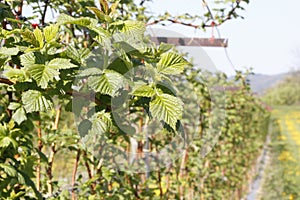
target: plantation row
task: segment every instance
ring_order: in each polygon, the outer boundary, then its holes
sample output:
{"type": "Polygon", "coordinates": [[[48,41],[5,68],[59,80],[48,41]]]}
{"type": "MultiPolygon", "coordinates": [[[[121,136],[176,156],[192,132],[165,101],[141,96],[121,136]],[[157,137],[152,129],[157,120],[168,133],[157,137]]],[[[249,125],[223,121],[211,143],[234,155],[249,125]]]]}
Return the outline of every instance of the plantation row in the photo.
{"type": "Polygon", "coordinates": [[[109,4],[102,0],[100,9],[91,6],[91,2],[83,8],[88,15],[73,17],[69,14],[60,14],[56,22],[38,27],[19,20],[11,19],[10,7],[6,4],[0,3],[8,18],[3,22],[0,35],[1,41],[0,115],[1,119],[0,132],[0,199],[192,199],[240,199],[245,196],[250,182],[253,177],[252,170],[266,137],[269,114],[258,99],[252,94],[243,73],[237,72],[235,80],[229,81],[225,75],[208,73],[196,69],[172,46],[167,44],[155,45],[145,35],[145,23],[127,19],[119,15],[119,2],[109,4]]]}

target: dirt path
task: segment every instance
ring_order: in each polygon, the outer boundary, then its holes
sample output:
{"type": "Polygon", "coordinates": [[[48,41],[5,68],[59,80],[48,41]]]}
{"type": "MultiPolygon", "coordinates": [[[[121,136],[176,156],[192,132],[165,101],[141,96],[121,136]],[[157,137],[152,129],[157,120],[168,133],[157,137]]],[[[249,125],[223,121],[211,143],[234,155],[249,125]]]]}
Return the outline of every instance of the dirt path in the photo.
{"type": "Polygon", "coordinates": [[[265,173],[265,170],[269,162],[270,150],[268,146],[269,146],[270,142],[270,138],[272,130],[272,124],[270,124],[269,128],[269,132],[261,154],[258,159],[255,171],[257,176],[256,177],[253,181],[250,187],[249,192],[246,198],[246,200],[254,200],[258,199],[260,193],[262,189],[263,178],[265,173]]]}

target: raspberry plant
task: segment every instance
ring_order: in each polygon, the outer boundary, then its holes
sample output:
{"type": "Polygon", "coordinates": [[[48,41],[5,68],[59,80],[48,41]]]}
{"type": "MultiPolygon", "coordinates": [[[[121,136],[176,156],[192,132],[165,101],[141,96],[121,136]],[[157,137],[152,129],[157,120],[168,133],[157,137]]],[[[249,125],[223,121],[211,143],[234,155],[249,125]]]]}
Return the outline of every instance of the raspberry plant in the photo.
{"type": "MultiPolygon", "coordinates": [[[[94,1],[20,1],[0,1],[2,25],[0,36],[1,40],[0,57],[1,69],[0,124],[0,195],[2,199],[206,199],[214,199],[243,198],[250,175],[246,175],[254,162],[264,141],[268,115],[257,98],[252,95],[244,75],[237,71],[236,81],[230,81],[222,74],[205,74],[196,69],[181,54],[168,44],[154,45],[145,34],[145,24],[153,19],[145,13],[144,0],[138,5],[131,1],[111,1],[101,0],[98,6],[94,1]],[[31,23],[32,16],[23,17],[23,6],[25,2],[33,8],[33,12],[39,16],[40,24],[31,23]],[[169,145],[171,162],[165,163],[155,156],[169,145]],[[45,15],[49,9],[59,13],[56,22],[48,22],[45,15]],[[145,130],[151,130],[151,134],[145,136],[145,130]],[[193,138],[187,133],[195,132],[193,138]],[[192,90],[187,90],[187,85],[192,86],[192,90]],[[120,163],[121,158],[127,162],[120,163]],[[213,148],[206,144],[213,144],[213,148]]],[[[241,9],[241,3],[249,1],[225,2],[221,5],[233,4],[232,10],[217,8],[219,25],[233,17],[238,17],[237,10],[241,9]]],[[[213,20],[212,16],[206,14],[201,27],[213,20]]],[[[175,17],[178,19],[189,20],[185,15],[175,17]]],[[[168,19],[158,15],[158,22],[168,19]]]]}

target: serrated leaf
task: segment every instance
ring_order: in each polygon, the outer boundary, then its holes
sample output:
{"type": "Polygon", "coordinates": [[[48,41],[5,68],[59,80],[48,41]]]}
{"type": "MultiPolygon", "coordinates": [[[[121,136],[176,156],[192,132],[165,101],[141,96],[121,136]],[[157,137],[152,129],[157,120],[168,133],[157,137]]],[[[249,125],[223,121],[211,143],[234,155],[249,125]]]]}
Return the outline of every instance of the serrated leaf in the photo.
{"type": "Polygon", "coordinates": [[[152,116],[167,123],[171,127],[172,127],[175,131],[176,127],[177,120],[180,120],[182,118],[183,106],[183,102],[178,98],[168,94],[160,94],[155,97],[150,103],[150,111],[152,116]]]}
{"type": "Polygon", "coordinates": [[[168,51],[174,47],[174,45],[166,43],[161,43],[159,46],[158,50],[160,53],[164,53],[168,51]]]}
{"type": "Polygon", "coordinates": [[[57,58],[53,59],[45,66],[53,69],[58,69],[56,70],[63,69],[68,69],[77,67],[77,65],[72,64],[70,59],[60,58],[57,58]]]}
{"type": "Polygon", "coordinates": [[[65,14],[61,14],[57,19],[57,23],[60,25],[65,24],[73,24],[83,26],[88,26],[92,24],[96,23],[92,18],[86,17],[75,18],[65,14]]]}
{"type": "Polygon", "coordinates": [[[24,109],[22,108],[20,108],[16,110],[12,116],[12,119],[19,125],[24,121],[28,120],[27,119],[26,113],[24,109]]]}
{"type": "Polygon", "coordinates": [[[9,106],[8,107],[9,110],[14,110],[18,109],[21,105],[20,103],[14,102],[10,102],[9,106]]]}
{"type": "Polygon", "coordinates": [[[112,125],[111,117],[109,113],[104,113],[106,112],[102,111],[94,114],[91,119],[92,125],[90,132],[92,134],[102,134],[108,131],[108,130],[112,125]]]}
{"type": "Polygon", "coordinates": [[[22,102],[27,113],[29,113],[39,111],[46,111],[50,109],[52,109],[53,105],[52,100],[48,96],[44,94],[39,91],[33,90],[29,90],[25,92],[24,91],[22,98],[22,102]]]}
{"type": "Polygon", "coordinates": [[[18,144],[15,140],[7,136],[5,137],[3,137],[0,142],[0,146],[1,148],[5,148],[9,147],[10,144],[12,144],[14,148],[17,148],[18,144]]]}
{"type": "Polygon", "coordinates": [[[104,12],[99,9],[95,7],[87,7],[88,9],[92,11],[101,22],[110,22],[113,20],[109,17],[111,16],[106,15],[104,12]]]}
{"type": "Polygon", "coordinates": [[[59,72],[55,69],[46,66],[41,64],[35,64],[28,68],[28,71],[34,80],[36,80],[37,84],[42,88],[47,88],[49,82],[52,81],[53,81],[54,77],[59,75],[59,72]]]}
{"type": "Polygon", "coordinates": [[[53,81],[54,77],[59,75],[57,68],[67,68],[75,66],[76,65],[70,64],[68,59],[54,59],[49,62],[48,65],[45,65],[45,59],[43,55],[38,53],[34,53],[30,52],[31,53],[22,54],[24,55],[20,56],[21,63],[25,68],[30,76],[35,80],[36,80],[37,84],[43,88],[47,88],[49,81],[53,81]]]}
{"type": "Polygon", "coordinates": [[[34,53],[30,52],[31,53],[27,53],[20,56],[20,60],[22,65],[25,67],[29,67],[34,64],[35,64],[35,57],[34,53]]]}
{"type": "Polygon", "coordinates": [[[19,49],[16,47],[10,48],[4,47],[0,47],[0,55],[10,56],[15,55],[17,55],[19,53],[19,49]]]}
{"type": "Polygon", "coordinates": [[[44,36],[47,43],[48,43],[55,40],[57,36],[59,29],[60,28],[56,25],[52,25],[45,27],[43,31],[44,32],[44,36]]]}
{"type": "Polygon", "coordinates": [[[77,62],[78,63],[83,64],[90,55],[91,57],[91,51],[88,49],[87,48],[79,49],[72,45],[69,45],[65,51],[64,52],[67,56],[68,57],[72,59],[72,60],[77,62]]]}
{"type": "Polygon", "coordinates": [[[172,52],[170,52],[162,54],[161,58],[157,64],[157,68],[158,72],[169,75],[173,75],[182,73],[185,67],[189,64],[182,56],[172,52]]]}
{"type": "Polygon", "coordinates": [[[147,97],[151,97],[155,95],[155,90],[151,87],[148,85],[140,85],[142,86],[137,86],[139,87],[133,89],[135,90],[131,93],[136,96],[147,97]]]}
{"type": "Polygon", "coordinates": [[[89,29],[97,33],[97,36],[92,39],[94,39],[107,49],[110,49],[111,47],[111,36],[109,32],[101,27],[94,27],[96,26],[92,27],[90,25],[89,29]]]}
{"type": "Polygon", "coordinates": [[[45,64],[45,56],[40,53],[36,53],[31,52],[24,54],[20,56],[20,60],[22,65],[25,67],[30,67],[35,64],[45,64]]]}
{"type": "Polygon", "coordinates": [[[117,1],[111,5],[110,9],[109,10],[109,15],[111,16],[115,13],[119,3],[120,3],[120,0],[117,1]]]}
{"type": "Polygon", "coordinates": [[[111,25],[115,25],[115,26],[119,27],[120,32],[130,35],[130,36],[135,38],[138,37],[143,37],[144,33],[146,29],[145,24],[143,22],[128,20],[124,21],[120,21],[112,23],[111,25]]]}
{"type": "Polygon", "coordinates": [[[124,77],[120,74],[114,71],[110,70],[105,70],[103,74],[99,76],[93,76],[88,78],[88,86],[96,92],[100,92],[102,94],[107,94],[111,96],[115,96],[117,91],[123,86],[124,77]]]}
{"type": "Polygon", "coordinates": [[[3,65],[4,67],[4,64],[10,60],[9,57],[1,55],[0,56],[0,69],[3,65]]]}
{"type": "Polygon", "coordinates": [[[17,176],[17,171],[14,167],[7,164],[1,163],[0,164],[0,168],[4,169],[3,170],[8,176],[15,177],[17,176]]]}
{"type": "Polygon", "coordinates": [[[86,77],[96,75],[100,75],[104,72],[100,69],[95,67],[91,68],[88,68],[81,71],[79,73],[77,76],[80,77],[86,77]]]}
{"type": "Polygon", "coordinates": [[[24,41],[28,42],[36,47],[39,47],[39,43],[36,38],[33,32],[27,29],[25,31],[21,32],[22,38],[23,36],[24,41]]]}
{"type": "Polygon", "coordinates": [[[37,42],[38,42],[39,46],[38,47],[42,48],[44,45],[44,37],[42,32],[38,27],[36,28],[35,28],[33,32],[37,42]]]}
{"type": "Polygon", "coordinates": [[[22,82],[26,80],[27,78],[26,72],[22,69],[15,69],[12,68],[8,69],[6,72],[5,70],[4,76],[11,80],[15,81],[19,81],[22,82]]]}
{"type": "Polygon", "coordinates": [[[108,7],[108,2],[105,0],[100,0],[100,4],[101,10],[102,11],[106,14],[108,14],[109,6],[108,7]]]}
{"type": "Polygon", "coordinates": [[[78,127],[78,131],[81,137],[85,137],[88,133],[92,126],[92,124],[89,120],[85,119],[86,120],[81,121],[78,127]]]}

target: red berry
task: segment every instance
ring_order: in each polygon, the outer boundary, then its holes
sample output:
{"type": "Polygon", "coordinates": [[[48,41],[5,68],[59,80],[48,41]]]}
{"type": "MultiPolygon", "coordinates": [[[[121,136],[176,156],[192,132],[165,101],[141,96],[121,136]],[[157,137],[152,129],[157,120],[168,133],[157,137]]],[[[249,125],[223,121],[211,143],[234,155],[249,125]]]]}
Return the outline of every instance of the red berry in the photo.
{"type": "Polygon", "coordinates": [[[32,28],[35,28],[33,29],[37,28],[39,25],[37,23],[33,23],[31,24],[32,28]]]}

